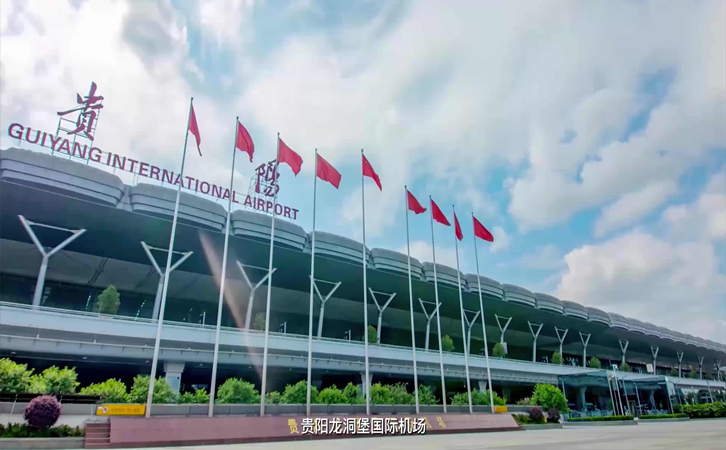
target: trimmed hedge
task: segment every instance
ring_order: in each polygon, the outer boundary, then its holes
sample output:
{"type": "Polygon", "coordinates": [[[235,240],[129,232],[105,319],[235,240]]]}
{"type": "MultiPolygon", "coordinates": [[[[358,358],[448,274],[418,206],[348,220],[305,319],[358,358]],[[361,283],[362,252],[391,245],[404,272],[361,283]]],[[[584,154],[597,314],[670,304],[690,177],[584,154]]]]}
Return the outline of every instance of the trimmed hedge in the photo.
{"type": "Polygon", "coordinates": [[[691,418],[707,418],[726,417],[726,403],[722,402],[714,402],[714,403],[691,405],[683,405],[683,412],[691,418]]]}
{"type": "Polygon", "coordinates": [[[13,423],[5,425],[0,424],[0,438],[41,438],[80,437],[84,437],[84,430],[80,427],[71,427],[67,425],[62,425],[44,429],[35,428],[27,424],[21,424],[13,423]]]}
{"type": "Polygon", "coordinates": [[[615,415],[613,416],[586,417],[575,418],[571,418],[567,419],[567,422],[593,422],[616,421],[630,421],[635,418],[631,415],[615,415]]]}
{"type": "Polygon", "coordinates": [[[639,420],[653,420],[662,419],[683,418],[687,418],[688,416],[689,415],[682,413],[678,413],[680,414],[669,414],[651,415],[647,415],[639,417],[639,420]]]}

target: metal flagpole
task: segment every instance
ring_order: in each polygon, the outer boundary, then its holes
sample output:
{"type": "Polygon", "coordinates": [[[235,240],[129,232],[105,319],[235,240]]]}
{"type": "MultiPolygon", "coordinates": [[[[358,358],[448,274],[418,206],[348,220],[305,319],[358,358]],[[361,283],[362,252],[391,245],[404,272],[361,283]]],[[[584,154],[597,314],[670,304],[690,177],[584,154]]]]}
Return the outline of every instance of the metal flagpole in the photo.
{"type": "MultiPolygon", "coordinates": [[[[477,244],[477,238],[475,234],[474,236],[475,256],[476,264],[478,288],[480,307],[483,331],[485,356],[489,389],[491,411],[493,415],[495,412],[493,397],[492,383],[489,360],[487,338],[485,323],[483,302],[481,290],[481,285],[479,268],[477,244]]],[[[472,226],[474,217],[473,212],[472,213],[472,226]]]]}
{"type": "MultiPolygon", "coordinates": [[[[273,204],[271,225],[270,248],[267,287],[266,307],[265,320],[265,328],[263,352],[263,363],[261,387],[260,416],[264,416],[265,410],[266,381],[267,371],[269,328],[271,301],[271,283],[273,271],[273,255],[274,245],[275,227],[277,191],[276,190],[273,200],[273,204]]],[[[277,136],[277,142],[276,159],[274,176],[278,177],[279,157],[279,144],[280,140],[278,131],[277,136]]]]}
{"type": "Polygon", "coordinates": [[[210,386],[208,417],[213,417],[213,413],[217,371],[220,334],[224,293],[225,286],[229,236],[231,217],[231,206],[233,194],[234,178],[234,171],[236,156],[236,143],[237,129],[239,121],[237,115],[235,123],[234,134],[232,170],[230,182],[228,206],[226,222],[224,245],[222,266],[220,286],[218,302],[218,308],[215,337],[215,342],[213,358],[212,376],[210,386]]]}
{"type": "MultiPolygon", "coordinates": [[[[442,341],[440,321],[440,313],[439,315],[440,308],[436,308],[437,322],[438,340],[441,377],[442,395],[442,402],[445,415],[447,412],[444,369],[443,360],[442,341]]],[[[437,277],[435,252],[434,233],[432,200],[429,195],[430,203],[431,232],[432,238],[432,246],[433,262],[434,274],[435,296],[436,305],[439,305],[437,277]]]]}
{"type": "Polygon", "coordinates": [[[180,182],[178,186],[172,223],[171,233],[163,284],[161,302],[157,326],[157,330],[154,349],[146,406],[145,417],[149,418],[151,414],[151,408],[157,367],[163,319],[168,287],[171,263],[179,209],[180,197],[183,180],[184,165],[186,152],[193,101],[193,96],[190,100],[190,106],[189,111],[183,151],[181,167],[179,176],[180,182]]]}
{"type": "Polygon", "coordinates": [[[413,294],[412,289],[411,263],[410,250],[409,223],[408,216],[409,218],[409,212],[408,193],[407,186],[404,186],[405,190],[406,220],[407,242],[407,251],[408,279],[410,303],[410,312],[411,330],[412,346],[414,381],[415,404],[416,410],[416,414],[420,414],[419,401],[417,370],[416,351],[414,320],[413,294]]]}
{"type": "MultiPolygon", "coordinates": [[[[459,296],[461,316],[462,338],[465,360],[465,364],[466,382],[470,414],[473,414],[473,409],[471,389],[469,372],[468,355],[469,350],[468,348],[466,336],[467,336],[464,320],[464,313],[463,300],[461,288],[461,281],[459,265],[458,246],[458,238],[454,232],[455,242],[455,246],[457,266],[457,277],[459,296]]],[[[452,210],[455,217],[455,208],[452,204],[452,210]]]]}
{"type": "MultiPolygon", "coordinates": [[[[365,207],[364,184],[363,168],[362,167],[361,176],[362,211],[362,220],[363,242],[362,252],[363,264],[363,290],[364,296],[363,300],[364,310],[364,333],[365,361],[365,379],[363,385],[366,391],[366,414],[370,416],[370,376],[369,371],[368,326],[367,297],[367,271],[365,225],[365,207]]],[[[361,162],[362,164],[363,153],[363,149],[361,149],[361,162]]]]}
{"type": "Polygon", "coordinates": [[[311,251],[311,263],[310,286],[309,313],[309,325],[308,348],[307,384],[306,401],[306,415],[311,416],[311,382],[312,360],[312,343],[313,321],[313,300],[314,278],[315,246],[315,229],[316,207],[316,195],[317,173],[318,156],[317,149],[315,149],[315,162],[314,185],[313,214],[313,221],[311,251]]]}

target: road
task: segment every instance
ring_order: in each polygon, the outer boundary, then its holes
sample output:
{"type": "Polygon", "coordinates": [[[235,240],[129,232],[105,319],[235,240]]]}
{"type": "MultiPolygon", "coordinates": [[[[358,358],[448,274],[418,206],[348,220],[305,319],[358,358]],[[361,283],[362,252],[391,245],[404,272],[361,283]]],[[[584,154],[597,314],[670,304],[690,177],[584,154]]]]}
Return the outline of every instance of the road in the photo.
{"type": "Polygon", "coordinates": [[[552,450],[575,449],[598,450],[636,450],[669,449],[726,450],[726,419],[685,422],[651,423],[629,426],[588,427],[548,430],[490,433],[369,438],[333,439],[272,443],[242,444],[196,447],[183,447],[187,449],[222,450],[370,450],[436,450],[440,449],[453,450],[505,449],[510,450],[523,449],[552,450]]]}

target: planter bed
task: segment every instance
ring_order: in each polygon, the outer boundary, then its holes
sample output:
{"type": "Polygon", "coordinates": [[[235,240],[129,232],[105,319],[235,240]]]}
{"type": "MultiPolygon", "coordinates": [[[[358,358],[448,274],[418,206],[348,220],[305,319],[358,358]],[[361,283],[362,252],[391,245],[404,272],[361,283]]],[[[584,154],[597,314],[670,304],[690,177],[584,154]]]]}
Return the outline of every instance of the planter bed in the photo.
{"type": "Polygon", "coordinates": [[[520,424],[521,427],[526,430],[533,430],[554,429],[562,429],[563,425],[560,423],[546,423],[544,424],[520,424]]]}
{"type": "Polygon", "coordinates": [[[0,449],[69,449],[84,448],[84,437],[70,437],[68,438],[0,438],[0,449]]]}

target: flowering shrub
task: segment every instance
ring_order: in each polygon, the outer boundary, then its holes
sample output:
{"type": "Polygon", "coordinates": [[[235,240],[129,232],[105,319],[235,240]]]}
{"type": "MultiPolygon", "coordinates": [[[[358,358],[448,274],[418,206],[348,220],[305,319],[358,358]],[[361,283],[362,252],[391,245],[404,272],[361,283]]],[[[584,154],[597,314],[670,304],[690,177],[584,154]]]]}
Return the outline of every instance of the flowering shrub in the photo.
{"type": "Polygon", "coordinates": [[[33,398],[31,401],[25,408],[24,413],[24,417],[31,426],[43,429],[51,427],[59,419],[61,406],[57,399],[53,396],[49,395],[43,395],[33,398]]]}

